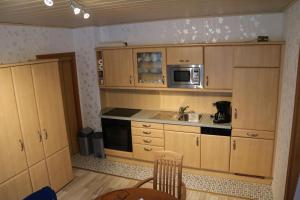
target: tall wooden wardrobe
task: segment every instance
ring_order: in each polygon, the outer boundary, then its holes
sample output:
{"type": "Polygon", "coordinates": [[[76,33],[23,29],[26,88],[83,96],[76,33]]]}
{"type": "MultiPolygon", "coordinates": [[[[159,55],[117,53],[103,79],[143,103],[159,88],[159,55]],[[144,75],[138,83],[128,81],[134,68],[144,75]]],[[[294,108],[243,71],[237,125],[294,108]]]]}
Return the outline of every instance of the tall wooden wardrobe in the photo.
{"type": "Polygon", "coordinates": [[[51,186],[56,192],[73,179],[69,150],[60,83],[58,60],[43,60],[25,63],[0,66],[0,171],[0,199],[13,200],[22,199],[29,194],[45,186],[51,186]]]}

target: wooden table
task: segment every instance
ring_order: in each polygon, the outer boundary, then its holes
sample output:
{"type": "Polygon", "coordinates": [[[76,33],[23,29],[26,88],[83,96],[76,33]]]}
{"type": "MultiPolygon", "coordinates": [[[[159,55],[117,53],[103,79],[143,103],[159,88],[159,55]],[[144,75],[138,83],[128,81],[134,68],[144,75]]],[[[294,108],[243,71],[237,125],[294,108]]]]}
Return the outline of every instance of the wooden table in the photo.
{"type": "Polygon", "coordinates": [[[176,200],[176,198],[166,193],[151,189],[145,188],[128,188],[130,189],[115,190],[117,191],[110,192],[96,198],[95,200],[176,200]]]}

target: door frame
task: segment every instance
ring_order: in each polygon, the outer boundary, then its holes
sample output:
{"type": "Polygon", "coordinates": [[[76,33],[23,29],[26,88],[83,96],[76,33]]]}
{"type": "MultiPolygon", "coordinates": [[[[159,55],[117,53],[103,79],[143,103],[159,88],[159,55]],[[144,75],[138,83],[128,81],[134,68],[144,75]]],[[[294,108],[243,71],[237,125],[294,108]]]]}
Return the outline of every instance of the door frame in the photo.
{"type": "Polygon", "coordinates": [[[82,117],[80,100],[78,83],[77,68],[76,63],[76,59],[75,52],[67,52],[65,53],[46,54],[38,55],[36,55],[36,58],[39,59],[60,59],[71,58],[72,66],[72,79],[74,87],[73,86],[73,91],[75,96],[76,112],[78,122],[78,126],[80,130],[83,127],[82,122],[82,117]]]}
{"type": "Polygon", "coordinates": [[[285,190],[285,200],[292,200],[296,189],[299,175],[300,171],[300,139],[300,49],[299,52],[298,68],[297,72],[296,89],[295,98],[294,109],[293,120],[291,138],[289,158],[285,190]],[[296,175],[297,179],[295,181],[295,177],[296,175]]]}

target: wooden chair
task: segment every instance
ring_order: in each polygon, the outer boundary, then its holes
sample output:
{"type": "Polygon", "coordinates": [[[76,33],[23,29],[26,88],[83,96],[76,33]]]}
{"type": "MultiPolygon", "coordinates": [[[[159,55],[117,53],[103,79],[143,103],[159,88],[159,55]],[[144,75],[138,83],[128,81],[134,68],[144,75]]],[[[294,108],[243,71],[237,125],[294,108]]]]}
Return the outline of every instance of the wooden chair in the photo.
{"type": "Polygon", "coordinates": [[[179,200],[186,200],[186,189],[185,185],[182,180],[182,164],[183,156],[177,153],[169,151],[161,151],[159,152],[154,152],[154,159],[155,157],[154,166],[154,170],[153,177],[149,178],[138,183],[135,187],[138,188],[149,181],[153,180],[153,189],[160,191],[165,192],[175,197],[179,200]]]}

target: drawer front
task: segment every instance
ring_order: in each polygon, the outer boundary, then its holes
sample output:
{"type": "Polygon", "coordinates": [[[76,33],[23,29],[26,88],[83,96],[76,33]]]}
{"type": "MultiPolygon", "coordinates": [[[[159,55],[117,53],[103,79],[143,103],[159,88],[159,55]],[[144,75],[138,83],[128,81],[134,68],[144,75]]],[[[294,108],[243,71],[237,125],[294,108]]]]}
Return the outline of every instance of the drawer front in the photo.
{"type": "Polygon", "coordinates": [[[138,128],[132,127],[132,135],[135,136],[140,136],[151,137],[164,138],[163,130],[152,129],[138,128]]]}
{"type": "Polygon", "coordinates": [[[181,132],[185,132],[200,133],[200,127],[188,126],[177,125],[165,124],[164,126],[164,130],[171,131],[181,132]]]}
{"type": "Polygon", "coordinates": [[[163,124],[156,123],[140,122],[136,121],[132,121],[131,124],[132,127],[143,128],[159,129],[163,129],[163,124]]]}
{"type": "Polygon", "coordinates": [[[237,137],[245,137],[250,138],[267,139],[274,139],[275,137],[275,136],[274,132],[266,131],[247,130],[239,129],[233,129],[232,132],[232,136],[237,137]]]}
{"type": "Polygon", "coordinates": [[[150,137],[136,136],[131,137],[133,138],[133,144],[138,144],[151,145],[155,146],[164,147],[164,139],[162,138],[154,138],[150,137]]]}
{"type": "Polygon", "coordinates": [[[133,146],[133,150],[134,158],[142,160],[150,161],[154,161],[154,152],[158,151],[162,151],[165,149],[162,147],[151,146],[147,145],[135,144],[133,146]]]}

